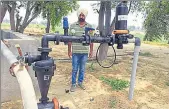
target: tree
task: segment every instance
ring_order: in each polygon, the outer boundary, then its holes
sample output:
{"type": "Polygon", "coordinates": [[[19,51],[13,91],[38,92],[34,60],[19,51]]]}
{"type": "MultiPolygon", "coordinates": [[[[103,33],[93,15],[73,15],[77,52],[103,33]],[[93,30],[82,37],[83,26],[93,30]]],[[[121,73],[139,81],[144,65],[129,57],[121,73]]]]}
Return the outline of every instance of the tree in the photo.
{"type": "Polygon", "coordinates": [[[72,12],[72,11],[77,9],[80,6],[78,5],[76,0],[72,0],[74,1],[51,1],[45,2],[45,6],[43,7],[42,16],[45,19],[47,19],[47,24],[46,31],[48,34],[50,29],[50,25],[52,26],[52,30],[55,30],[55,28],[61,21],[62,17],[66,15],[70,12],[72,12]]]}
{"type": "Polygon", "coordinates": [[[16,5],[16,1],[1,1],[2,6],[1,4],[2,13],[1,22],[2,24],[2,22],[7,10],[8,10],[10,18],[10,22],[11,30],[15,31],[15,13],[16,5]]]}
{"type": "MultiPolygon", "coordinates": [[[[137,12],[141,13],[139,12],[144,12],[145,8],[145,3],[147,2],[141,1],[131,1],[127,3],[129,11],[128,10],[128,15],[131,11],[131,13],[137,12]]],[[[103,11],[99,11],[102,9],[108,7],[104,5],[103,4],[104,4],[103,1],[102,2],[98,2],[91,5],[94,11],[100,15],[99,12],[103,13],[101,12],[103,11]],[[102,4],[102,7],[101,5],[102,4]]],[[[110,3],[109,1],[109,5],[111,2],[111,10],[114,11],[115,11],[115,9],[118,3],[120,3],[120,1],[111,1],[110,3]]],[[[111,26],[110,30],[110,33],[114,30],[115,22],[115,16],[111,22],[110,28],[111,26]]],[[[99,20],[98,25],[103,23],[104,22],[104,18],[102,21],[99,16],[99,20]]]]}
{"type": "MultiPolygon", "coordinates": [[[[99,19],[98,26],[100,33],[101,36],[105,36],[109,34],[111,34],[114,29],[115,25],[115,16],[111,22],[111,25],[110,22],[111,14],[111,10],[115,11],[115,9],[118,3],[120,3],[120,1],[102,1],[97,3],[92,4],[93,9],[95,12],[99,14],[99,19]],[[104,12],[105,14],[105,25],[104,22],[104,12]],[[100,8],[97,7],[101,6],[100,7],[100,8]]],[[[143,10],[144,9],[146,8],[143,8],[145,3],[146,2],[140,1],[129,1],[131,2],[127,2],[128,8],[128,13],[131,12],[139,12],[143,10]]],[[[102,44],[100,48],[99,57],[100,61],[101,60],[105,59],[107,55],[108,45],[109,44],[102,44]]]]}
{"type": "MultiPolygon", "coordinates": [[[[77,8],[77,3],[75,0],[71,1],[37,1],[6,1],[0,2],[4,4],[0,7],[3,7],[4,11],[2,12],[5,13],[5,9],[7,8],[10,14],[10,18],[11,30],[16,31],[22,33],[23,33],[25,29],[30,23],[33,20],[41,14],[41,12],[45,13],[49,16],[47,17],[46,18],[51,21],[47,23],[49,24],[48,26],[49,28],[50,22],[52,26],[53,31],[55,28],[55,26],[61,22],[61,18],[66,15],[71,11],[72,11],[77,8]],[[19,15],[21,7],[26,9],[26,12],[24,18],[23,18],[19,15]],[[16,23],[15,20],[15,16],[16,18],[16,23]]],[[[3,19],[3,15],[2,18],[0,19],[3,19]]]]}
{"type": "Polygon", "coordinates": [[[146,18],[144,23],[144,27],[146,30],[146,34],[144,38],[144,40],[150,41],[157,40],[161,40],[162,38],[166,38],[164,39],[169,40],[169,19],[168,21],[169,17],[169,1],[152,1],[154,2],[149,2],[147,5],[148,8],[146,8],[146,18]]]}
{"type": "Polygon", "coordinates": [[[0,18],[0,22],[1,24],[5,16],[7,9],[7,5],[5,3],[1,2],[0,3],[0,16],[1,14],[0,18]]]}
{"type": "MultiPolygon", "coordinates": [[[[144,27],[146,31],[146,36],[145,34],[144,40],[152,41],[155,40],[161,40],[163,38],[167,40],[169,40],[169,19],[169,1],[165,1],[167,0],[163,1],[151,1],[147,2],[141,1],[130,1],[128,4],[129,8],[129,12],[133,13],[134,12],[138,14],[143,14],[143,18],[145,19],[144,23],[144,27]]],[[[97,3],[92,5],[94,10],[98,13],[99,13],[99,10],[98,5],[99,7],[101,3],[97,3]]],[[[115,22],[115,20],[114,18],[111,24],[111,30],[109,31],[113,31],[115,22]]],[[[112,10],[114,10],[118,2],[112,2],[112,10]]]]}
{"type": "MultiPolygon", "coordinates": [[[[111,14],[111,1],[101,1],[99,13],[99,27],[100,35],[104,37],[105,37],[110,34],[110,30],[109,32],[110,28],[111,14]],[[104,22],[104,14],[105,16],[105,25],[104,22]]],[[[98,58],[101,60],[105,59],[107,55],[108,48],[108,44],[104,43],[106,44],[102,44],[100,47],[99,56],[98,58]]]]}
{"type": "MultiPolygon", "coordinates": [[[[26,9],[25,17],[24,18],[22,24],[20,24],[22,22],[19,22],[18,32],[23,33],[25,28],[29,25],[29,23],[33,20],[41,13],[42,7],[44,5],[42,1],[27,1],[25,4],[24,2],[24,6],[26,9]]],[[[18,19],[18,21],[21,21],[22,18],[21,17],[17,17],[18,19]]]]}
{"type": "MultiPolygon", "coordinates": [[[[3,1],[0,3],[4,5],[1,6],[5,9],[6,7],[8,11],[10,16],[10,20],[11,30],[16,31],[23,33],[24,30],[32,20],[36,18],[40,13],[41,3],[37,1],[36,2],[30,1],[25,1],[27,2],[23,1],[24,2],[20,1],[3,1]],[[19,9],[22,7],[26,7],[26,12],[25,17],[22,23],[23,24],[20,24],[22,19],[23,18],[19,16],[19,11],[20,13],[19,9]],[[16,18],[16,23],[15,20],[15,16],[16,18]]],[[[6,14],[4,10],[3,13],[3,15],[5,14],[6,14]]],[[[3,19],[3,17],[2,15],[2,19],[3,19]]]]}

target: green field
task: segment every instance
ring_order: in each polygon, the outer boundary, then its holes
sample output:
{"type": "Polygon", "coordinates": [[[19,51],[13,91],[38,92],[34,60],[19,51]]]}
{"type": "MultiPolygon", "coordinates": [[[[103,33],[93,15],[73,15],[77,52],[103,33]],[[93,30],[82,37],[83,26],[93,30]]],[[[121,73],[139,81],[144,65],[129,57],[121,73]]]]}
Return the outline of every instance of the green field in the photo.
{"type": "MultiPolygon", "coordinates": [[[[44,34],[45,32],[46,25],[45,27],[45,25],[37,24],[29,24],[27,28],[25,29],[24,33],[36,34],[34,35],[39,34],[44,34]]],[[[1,29],[5,29],[9,30],[10,28],[10,24],[8,23],[2,23],[1,25],[1,29]]],[[[50,33],[55,33],[57,31],[59,31],[59,33],[63,34],[64,30],[63,31],[62,27],[56,27],[56,29],[57,30],[53,31],[51,28],[50,33]]]]}

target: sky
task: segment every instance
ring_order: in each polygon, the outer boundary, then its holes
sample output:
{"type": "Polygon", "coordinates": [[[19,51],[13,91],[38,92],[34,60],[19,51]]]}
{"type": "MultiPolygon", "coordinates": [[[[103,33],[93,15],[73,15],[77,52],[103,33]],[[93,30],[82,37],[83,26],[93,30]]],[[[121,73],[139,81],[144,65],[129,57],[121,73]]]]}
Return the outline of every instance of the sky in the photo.
{"type": "MultiPolygon", "coordinates": [[[[80,8],[87,8],[88,10],[88,15],[86,19],[87,22],[91,24],[98,25],[98,16],[100,16],[96,13],[94,13],[94,12],[91,5],[92,3],[96,3],[98,1],[79,1],[80,8]]],[[[128,26],[131,26],[142,27],[143,23],[143,20],[141,14],[139,14],[136,18],[136,13],[134,14],[129,14],[128,17],[128,26]]],[[[71,12],[68,16],[67,15],[69,23],[73,23],[73,22],[77,21],[77,15],[75,10],[72,14],[71,12]]],[[[39,23],[44,20],[40,17],[38,17],[35,19],[33,20],[39,23]]],[[[23,9],[21,9],[20,15],[24,17],[25,10],[23,9]]],[[[9,13],[7,12],[6,16],[5,14],[5,19],[9,19],[9,13]]],[[[113,19],[115,14],[116,13],[112,12],[111,22],[113,19]]]]}

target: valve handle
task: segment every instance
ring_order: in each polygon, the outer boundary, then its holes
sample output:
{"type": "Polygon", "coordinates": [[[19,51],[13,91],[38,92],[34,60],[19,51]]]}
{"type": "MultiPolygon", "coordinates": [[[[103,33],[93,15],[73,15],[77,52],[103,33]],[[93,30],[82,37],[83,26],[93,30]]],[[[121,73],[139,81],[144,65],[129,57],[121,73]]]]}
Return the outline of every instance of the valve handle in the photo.
{"type": "MultiPolygon", "coordinates": [[[[16,44],[15,46],[17,49],[20,57],[23,57],[23,54],[21,48],[19,44],[16,44]]],[[[28,65],[25,66],[27,70],[28,72],[28,65]]]]}

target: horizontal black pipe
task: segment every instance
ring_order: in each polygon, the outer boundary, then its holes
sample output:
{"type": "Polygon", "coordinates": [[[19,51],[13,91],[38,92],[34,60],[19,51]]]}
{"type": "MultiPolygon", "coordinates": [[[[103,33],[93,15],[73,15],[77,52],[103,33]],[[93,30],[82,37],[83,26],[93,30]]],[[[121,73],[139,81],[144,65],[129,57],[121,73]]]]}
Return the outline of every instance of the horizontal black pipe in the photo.
{"type": "MultiPolygon", "coordinates": [[[[84,37],[74,36],[56,36],[56,40],[57,39],[61,42],[66,42],[64,41],[70,42],[74,42],[81,43],[86,40],[85,39],[84,37]]],[[[91,44],[92,43],[108,43],[112,40],[111,39],[110,37],[100,37],[92,36],[94,37],[90,37],[91,44]]]]}
{"type": "Polygon", "coordinates": [[[44,46],[44,48],[48,48],[48,42],[51,41],[55,41],[56,39],[56,35],[50,34],[46,35],[45,35],[42,37],[41,44],[42,49],[44,46]]]}
{"type": "MultiPolygon", "coordinates": [[[[114,37],[101,37],[93,36],[91,37],[87,36],[81,37],[83,36],[68,36],[56,34],[47,34],[43,36],[41,43],[41,47],[45,49],[49,47],[48,46],[49,41],[64,42],[69,42],[84,43],[82,42],[86,41],[86,37],[87,38],[87,42],[88,41],[91,43],[108,43],[115,44],[119,44],[119,39],[114,37]]],[[[128,43],[127,38],[128,40],[128,35],[123,35],[121,39],[121,43],[123,44],[127,44],[128,43]]],[[[44,60],[48,58],[48,54],[50,53],[47,52],[41,52],[41,59],[44,60]]]]}
{"type": "Polygon", "coordinates": [[[25,57],[25,63],[28,63],[29,67],[33,62],[39,61],[42,59],[40,57],[42,56],[38,55],[28,55],[26,56],[25,57]]]}
{"type": "MultiPolygon", "coordinates": [[[[84,39],[86,38],[79,36],[68,36],[60,35],[62,36],[58,35],[52,34],[54,35],[50,34],[48,35],[44,35],[42,39],[42,44],[41,42],[42,47],[48,48],[48,42],[51,41],[66,42],[76,42],[81,43],[86,40],[84,39]]],[[[107,43],[111,42],[111,37],[90,37],[91,43],[107,43]]]]}

